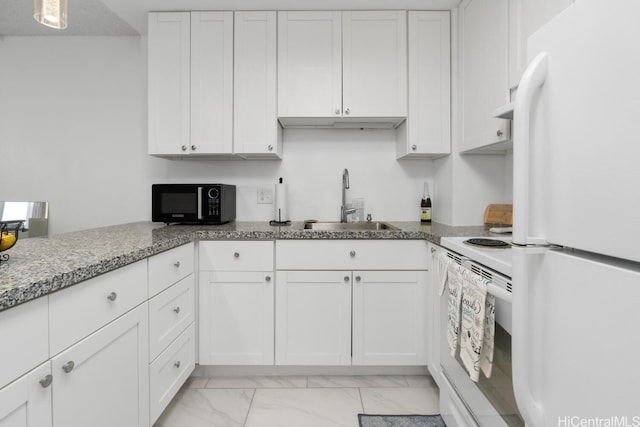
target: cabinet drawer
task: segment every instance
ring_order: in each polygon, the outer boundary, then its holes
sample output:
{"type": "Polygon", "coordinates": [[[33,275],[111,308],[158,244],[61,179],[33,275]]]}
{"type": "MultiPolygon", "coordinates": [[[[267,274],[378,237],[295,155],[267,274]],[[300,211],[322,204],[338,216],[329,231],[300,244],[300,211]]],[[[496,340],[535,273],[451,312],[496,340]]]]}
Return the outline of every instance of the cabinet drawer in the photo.
{"type": "Polygon", "coordinates": [[[190,243],[153,256],[148,260],[149,276],[149,297],[152,297],[193,272],[194,270],[194,245],[190,243]]]}
{"type": "Polygon", "coordinates": [[[427,242],[419,240],[390,240],[386,241],[374,240],[319,240],[307,241],[277,240],[276,245],[276,270],[363,270],[427,270],[428,260],[427,242]]]}
{"type": "Polygon", "coordinates": [[[54,355],[147,300],[147,261],[143,260],[49,295],[50,354],[54,355]]]}
{"type": "Polygon", "coordinates": [[[150,424],[154,423],[187,379],[195,367],[195,327],[193,323],[150,365],[150,424]]]}
{"type": "Polygon", "coordinates": [[[2,348],[2,362],[0,366],[0,388],[14,380],[34,367],[48,359],[49,354],[48,343],[48,297],[42,297],[26,303],[0,312],[0,341],[2,348]]]}
{"type": "Polygon", "coordinates": [[[273,241],[207,241],[205,242],[200,242],[200,270],[217,271],[269,271],[273,270],[273,241]]]}
{"type": "Polygon", "coordinates": [[[194,321],[194,291],[195,287],[193,275],[190,275],[156,296],[149,301],[150,331],[149,330],[150,342],[150,360],[154,360],[172,341],[194,321]]]}

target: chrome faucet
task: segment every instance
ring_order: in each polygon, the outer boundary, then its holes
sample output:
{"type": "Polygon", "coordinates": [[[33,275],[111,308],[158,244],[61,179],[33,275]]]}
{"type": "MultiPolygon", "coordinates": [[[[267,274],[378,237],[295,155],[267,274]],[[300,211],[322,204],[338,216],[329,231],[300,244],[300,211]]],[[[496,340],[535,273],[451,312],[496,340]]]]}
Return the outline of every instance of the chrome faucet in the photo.
{"type": "Polygon", "coordinates": [[[347,216],[356,212],[356,209],[352,208],[347,209],[346,204],[346,190],[350,188],[349,183],[349,174],[348,169],[345,168],[343,172],[342,179],[342,199],[340,223],[347,223],[347,216]]]}

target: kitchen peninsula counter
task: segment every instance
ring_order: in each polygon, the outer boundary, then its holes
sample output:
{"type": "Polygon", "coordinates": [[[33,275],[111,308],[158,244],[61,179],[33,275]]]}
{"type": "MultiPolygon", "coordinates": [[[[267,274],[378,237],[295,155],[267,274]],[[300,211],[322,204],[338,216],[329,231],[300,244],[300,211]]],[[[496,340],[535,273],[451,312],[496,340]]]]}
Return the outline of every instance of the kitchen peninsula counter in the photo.
{"type": "Polygon", "coordinates": [[[0,311],[48,294],[184,244],[199,240],[351,239],[364,239],[425,240],[439,244],[442,237],[488,235],[487,229],[481,226],[467,227],[453,227],[440,224],[422,225],[418,222],[387,222],[399,230],[367,231],[324,231],[304,230],[304,222],[294,222],[288,226],[271,226],[266,222],[234,222],[217,226],[195,225],[166,225],[149,222],[142,222],[105,227],[56,235],[46,238],[21,239],[8,253],[11,259],[0,264],[0,311]]]}

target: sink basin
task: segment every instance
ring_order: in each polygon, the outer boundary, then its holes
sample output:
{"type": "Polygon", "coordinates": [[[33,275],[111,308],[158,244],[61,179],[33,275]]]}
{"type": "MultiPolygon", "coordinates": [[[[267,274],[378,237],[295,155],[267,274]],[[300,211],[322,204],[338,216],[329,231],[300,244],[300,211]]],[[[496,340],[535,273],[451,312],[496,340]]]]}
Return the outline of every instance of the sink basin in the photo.
{"type": "Polygon", "coordinates": [[[371,231],[394,230],[399,230],[399,228],[384,222],[349,222],[347,223],[322,221],[316,222],[304,222],[304,230],[329,231],[371,231]]]}

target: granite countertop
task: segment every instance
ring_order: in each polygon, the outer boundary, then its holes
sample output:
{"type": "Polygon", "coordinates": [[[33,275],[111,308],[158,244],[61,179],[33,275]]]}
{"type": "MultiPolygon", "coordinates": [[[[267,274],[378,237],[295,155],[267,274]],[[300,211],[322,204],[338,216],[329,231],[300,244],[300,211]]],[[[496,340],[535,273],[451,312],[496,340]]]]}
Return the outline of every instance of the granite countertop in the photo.
{"type": "Polygon", "coordinates": [[[0,311],[61,289],[167,250],[197,240],[264,240],[287,239],[384,239],[427,240],[439,245],[441,237],[486,235],[486,227],[453,227],[440,224],[422,225],[418,222],[389,222],[400,230],[370,231],[312,231],[303,229],[304,222],[294,222],[288,226],[271,226],[266,222],[234,222],[217,226],[166,225],[149,222],[143,222],[119,225],[61,234],[45,238],[22,239],[8,252],[10,259],[0,265],[0,311]]]}

